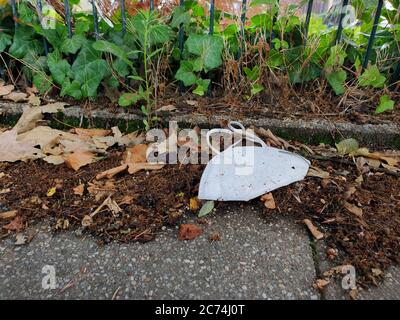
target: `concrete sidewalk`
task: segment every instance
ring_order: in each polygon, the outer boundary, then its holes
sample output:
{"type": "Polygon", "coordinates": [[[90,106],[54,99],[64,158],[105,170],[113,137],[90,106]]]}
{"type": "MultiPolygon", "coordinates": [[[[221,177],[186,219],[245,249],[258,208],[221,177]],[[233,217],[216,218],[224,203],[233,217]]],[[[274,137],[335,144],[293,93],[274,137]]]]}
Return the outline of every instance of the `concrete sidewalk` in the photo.
{"type": "MultiPolygon", "coordinates": [[[[22,246],[14,246],[15,236],[0,241],[0,299],[110,299],[114,296],[119,299],[317,299],[325,298],[312,286],[317,276],[316,271],[321,267],[314,263],[312,247],[306,229],[289,218],[268,216],[262,209],[236,204],[210,215],[209,220],[211,224],[205,227],[204,234],[192,241],[177,241],[178,228],[165,229],[150,243],[119,244],[115,243],[102,247],[98,246],[92,237],[78,237],[74,232],[64,232],[60,234],[52,234],[46,225],[32,227],[38,232],[30,244],[22,246]],[[55,270],[56,289],[42,288],[42,280],[51,270],[55,270]],[[218,231],[221,241],[209,241],[209,235],[218,231]]],[[[389,289],[383,286],[377,290],[368,292],[365,298],[379,298],[383,292],[392,292],[384,297],[400,298],[399,282],[400,273],[391,273],[395,278],[394,282],[389,282],[389,289]]],[[[343,298],[343,292],[339,290],[327,298],[343,298]]]]}

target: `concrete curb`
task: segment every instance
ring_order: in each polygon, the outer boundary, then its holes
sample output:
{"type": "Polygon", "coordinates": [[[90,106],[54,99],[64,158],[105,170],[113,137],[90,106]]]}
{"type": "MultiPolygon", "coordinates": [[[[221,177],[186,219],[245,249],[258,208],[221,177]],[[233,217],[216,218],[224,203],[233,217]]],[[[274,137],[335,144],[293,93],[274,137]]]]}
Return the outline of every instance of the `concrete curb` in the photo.
{"type": "MultiPolygon", "coordinates": [[[[360,125],[343,121],[337,122],[333,122],[323,119],[305,120],[299,119],[295,120],[287,118],[282,120],[278,119],[262,118],[247,118],[243,119],[238,119],[247,127],[254,126],[269,129],[278,135],[288,139],[292,138],[301,141],[315,144],[321,142],[331,143],[342,139],[351,137],[357,139],[363,146],[386,147],[400,149],[400,125],[395,123],[375,124],[366,124],[360,125]]],[[[142,123],[143,117],[137,114],[129,113],[122,109],[121,112],[115,113],[105,110],[97,110],[86,111],[77,106],[71,106],[66,108],[65,114],[56,116],[65,119],[73,119],[82,125],[105,125],[116,124],[124,126],[128,130],[133,126],[128,123],[134,123],[133,127],[139,127],[142,123]]],[[[220,115],[208,116],[200,114],[188,114],[180,115],[174,114],[160,114],[161,122],[176,121],[179,123],[180,127],[197,125],[204,128],[219,127],[222,120],[238,120],[225,115],[220,115]]],[[[2,102],[0,100],[0,123],[8,124],[22,113],[24,107],[29,104],[2,102]]]]}

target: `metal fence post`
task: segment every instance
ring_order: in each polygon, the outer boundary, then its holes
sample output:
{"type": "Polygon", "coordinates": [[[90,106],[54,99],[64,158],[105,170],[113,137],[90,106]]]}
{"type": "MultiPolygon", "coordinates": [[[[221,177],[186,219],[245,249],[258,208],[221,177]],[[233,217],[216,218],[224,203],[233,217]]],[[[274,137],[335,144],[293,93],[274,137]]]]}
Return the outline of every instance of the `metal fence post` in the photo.
{"type": "Polygon", "coordinates": [[[126,33],[126,15],[125,0],[120,0],[121,7],[121,11],[122,27],[122,35],[124,36],[126,33]]]}
{"type": "MultiPolygon", "coordinates": [[[[180,55],[181,60],[182,58],[184,47],[184,42],[185,34],[183,24],[181,23],[179,27],[178,39],[179,43],[178,43],[180,55]]],[[[184,85],[182,81],[179,81],[179,92],[182,94],[184,91],[184,85]]],[[[184,8],[185,2],[184,0],[180,0],[180,6],[184,8]]]]}
{"type": "Polygon", "coordinates": [[[336,34],[335,45],[337,45],[341,40],[343,29],[343,20],[345,16],[345,7],[349,6],[348,5],[348,0],[343,0],[341,10],[340,15],[337,32],[336,34]]]}
{"type": "Polygon", "coordinates": [[[13,17],[15,26],[15,29],[19,28],[18,27],[18,21],[17,23],[18,18],[18,14],[16,6],[16,4],[15,0],[11,0],[11,4],[13,17]]]}
{"type": "Polygon", "coordinates": [[[96,40],[100,39],[99,38],[98,18],[96,3],[95,2],[95,0],[91,0],[92,4],[92,9],[94,25],[94,31],[96,40]]]}
{"type": "MultiPolygon", "coordinates": [[[[179,46],[180,54],[182,55],[184,47],[184,38],[185,34],[184,33],[184,29],[183,24],[180,24],[179,28],[179,32],[178,36],[179,40],[179,46]]],[[[180,0],[180,6],[184,8],[185,2],[184,0],[180,0]]]]}
{"type": "Polygon", "coordinates": [[[384,2],[383,0],[379,0],[375,15],[373,28],[372,29],[367,48],[363,64],[362,66],[363,70],[367,68],[369,63],[370,57],[375,40],[377,28],[378,28],[380,18],[384,2]]]}
{"type": "Polygon", "coordinates": [[[278,9],[276,13],[275,12],[273,18],[272,22],[271,39],[271,43],[272,41],[275,37],[275,31],[273,29],[278,17],[280,4],[279,0],[277,0],[275,4],[274,2],[273,8],[275,9],[277,3],[278,7],[278,9]]]}
{"type": "Polygon", "coordinates": [[[64,0],[64,6],[66,21],[68,34],[68,38],[71,38],[72,36],[71,20],[71,16],[70,11],[69,2],[68,0],[64,0]]]}
{"type": "Polygon", "coordinates": [[[154,11],[154,0],[150,0],[150,11],[154,11]]]}
{"type": "Polygon", "coordinates": [[[242,39],[244,39],[245,33],[246,13],[247,15],[247,0],[242,0],[242,4],[241,19],[241,31],[242,39]]]}
{"type": "Polygon", "coordinates": [[[210,5],[210,21],[209,34],[212,35],[214,34],[214,25],[215,9],[215,0],[211,0],[210,5]]]}
{"type": "MultiPolygon", "coordinates": [[[[214,33],[214,26],[215,8],[215,0],[211,0],[210,3],[210,19],[209,34],[211,37],[214,33]]],[[[212,77],[212,71],[209,71],[210,84],[207,91],[207,95],[210,96],[211,96],[212,92],[212,85],[211,81],[212,77]]]]}
{"type": "Polygon", "coordinates": [[[307,10],[306,18],[305,22],[304,37],[304,46],[306,46],[308,37],[309,26],[312,12],[313,4],[313,0],[309,0],[307,10]]]}

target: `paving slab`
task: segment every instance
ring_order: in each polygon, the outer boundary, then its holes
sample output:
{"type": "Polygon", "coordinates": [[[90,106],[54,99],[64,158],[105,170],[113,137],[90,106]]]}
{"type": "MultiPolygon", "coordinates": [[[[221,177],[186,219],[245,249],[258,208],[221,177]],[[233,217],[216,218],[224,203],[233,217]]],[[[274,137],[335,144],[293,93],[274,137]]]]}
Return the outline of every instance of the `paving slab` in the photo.
{"type": "Polygon", "coordinates": [[[314,263],[308,235],[304,227],[287,217],[268,216],[263,208],[246,205],[233,204],[216,211],[208,217],[209,225],[203,226],[205,233],[192,241],[177,241],[178,228],[167,228],[159,233],[154,241],[144,244],[135,243],[127,244],[114,243],[100,247],[92,237],[79,237],[73,232],[52,233],[46,224],[37,225],[32,228],[38,233],[28,245],[14,246],[15,236],[10,236],[0,242],[0,299],[110,299],[114,296],[119,299],[320,299],[319,293],[312,287],[316,277],[314,263]],[[209,241],[209,235],[218,231],[221,241],[209,241]],[[56,288],[51,288],[54,278],[56,288]]]}

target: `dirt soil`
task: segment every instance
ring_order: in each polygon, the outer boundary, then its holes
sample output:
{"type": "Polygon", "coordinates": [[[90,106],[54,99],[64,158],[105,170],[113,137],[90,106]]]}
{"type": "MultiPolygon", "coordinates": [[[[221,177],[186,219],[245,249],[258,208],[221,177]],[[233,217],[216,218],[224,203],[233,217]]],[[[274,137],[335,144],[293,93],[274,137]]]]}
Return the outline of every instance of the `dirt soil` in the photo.
{"type": "MultiPolygon", "coordinates": [[[[319,85],[315,87],[311,84],[306,86],[297,88],[286,88],[276,87],[249,100],[243,99],[244,93],[229,92],[228,94],[214,90],[211,97],[202,97],[189,93],[180,94],[178,89],[174,87],[168,87],[157,102],[156,109],[172,104],[177,109],[172,113],[183,114],[200,114],[208,116],[215,115],[225,116],[239,120],[246,118],[255,118],[262,117],[278,119],[301,119],[305,120],[320,119],[335,121],[346,121],[358,124],[379,124],[392,122],[400,125],[400,92],[392,91],[383,92],[372,89],[365,89],[361,90],[356,88],[350,89],[342,96],[338,96],[324,90],[319,85]],[[395,109],[381,114],[374,114],[376,108],[379,104],[380,98],[384,94],[388,94],[395,103],[395,109]]],[[[73,105],[79,105],[86,109],[106,109],[119,113],[121,109],[116,103],[112,103],[108,98],[103,96],[92,102],[76,101],[68,98],[63,100],[73,105]]],[[[125,110],[131,113],[141,115],[139,104],[125,110]]]]}
{"type": "MultiPolygon", "coordinates": [[[[56,166],[40,161],[8,164],[0,163],[0,173],[4,173],[0,180],[0,211],[19,210],[15,219],[0,219],[0,238],[22,231],[30,224],[48,218],[56,230],[70,229],[92,234],[97,237],[99,244],[105,244],[111,241],[151,241],[162,226],[177,224],[184,213],[195,215],[189,211],[189,198],[196,196],[203,167],[195,165],[168,165],[159,171],[143,172],[131,176],[126,173],[119,174],[113,179],[96,181],[95,176],[101,171],[114,167],[119,164],[122,158],[121,152],[115,150],[109,157],[83,168],[76,172],[62,165],[56,166]],[[108,207],[104,208],[93,217],[93,223],[88,227],[83,227],[82,222],[85,216],[95,211],[109,196],[123,211],[119,213],[113,213],[108,207]],[[84,195],[75,194],[74,188],[84,183],[84,195]],[[55,193],[51,196],[51,188],[56,188],[55,193]]],[[[355,167],[347,162],[326,160],[328,161],[314,161],[313,165],[330,173],[330,177],[325,179],[307,177],[304,181],[296,183],[273,192],[277,206],[275,210],[266,209],[259,199],[252,202],[268,215],[280,215],[285,214],[293,216],[302,224],[303,219],[308,218],[322,231],[329,246],[328,254],[336,264],[353,264],[361,276],[361,284],[376,283],[382,275],[377,270],[383,270],[400,260],[400,180],[397,176],[371,171],[363,174],[362,183],[355,167]],[[362,208],[362,213],[357,215],[347,210],[343,205],[344,201],[362,208]]],[[[226,203],[216,204],[223,209],[226,203]]]]}

